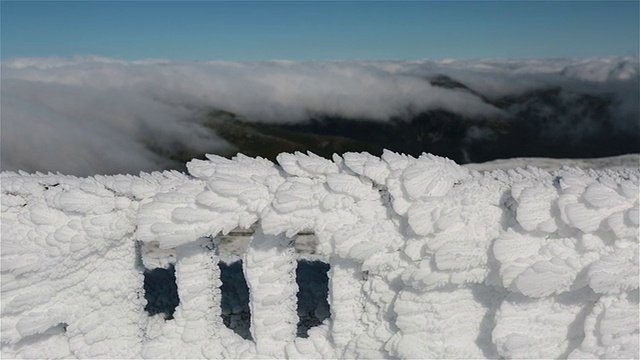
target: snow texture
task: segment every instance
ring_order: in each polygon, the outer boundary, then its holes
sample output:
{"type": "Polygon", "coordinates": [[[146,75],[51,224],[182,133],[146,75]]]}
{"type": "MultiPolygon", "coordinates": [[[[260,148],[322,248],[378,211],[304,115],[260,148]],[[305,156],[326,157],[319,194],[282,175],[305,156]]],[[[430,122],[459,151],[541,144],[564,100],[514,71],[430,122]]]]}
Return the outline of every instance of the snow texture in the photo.
{"type": "Polygon", "coordinates": [[[189,174],[173,172],[81,178],[52,174],[2,173],[1,358],[286,358],[638,358],[639,168],[588,170],[567,167],[549,172],[535,167],[480,172],[464,168],[447,159],[425,154],[417,158],[386,151],[380,158],[364,153],[347,153],[329,160],[310,154],[280,154],[277,164],[240,155],[230,160],[216,156],[187,163],[189,174]],[[317,238],[316,253],[328,262],[330,319],[308,331],[308,338],[297,337],[295,234],[313,232],[317,238]],[[221,312],[220,239],[234,229],[256,229],[242,258],[250,299],[250,339],[245,339],[224,325],[221,312]],[[180,302],[171,319],[145,313],[144,266],[174,264],[180,302]]]}

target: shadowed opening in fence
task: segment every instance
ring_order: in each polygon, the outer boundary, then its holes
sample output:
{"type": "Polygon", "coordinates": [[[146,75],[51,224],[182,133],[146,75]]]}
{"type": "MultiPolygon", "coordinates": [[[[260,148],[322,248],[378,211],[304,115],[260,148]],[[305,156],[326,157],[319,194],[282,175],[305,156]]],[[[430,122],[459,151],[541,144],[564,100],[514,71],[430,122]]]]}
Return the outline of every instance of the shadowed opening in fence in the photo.
{"type": "Polygon", "coordinates": [[[220,288],[221,292],[221,312],[224,324],[230,329],[243,338],[248,340],[252,339],[250,331],[250,319],[251,315],[249,305],[249,291],[243,271],[242,266],[242,261],[237,261],[229,264],[223,262],[219,262],[221,280],[222,284],[220,288]]]}
{"type": "Polygon", "coordinates": [[[152,270],[144,270],[144,284],[145,298],[147,302],[145,309],[150,315],[154,315],[164,313],[165,320],[173,319],[173,315],[178,304],[179,300],[177,289],[174,264],[166,268],[156,268],[152,270]]]}
{"type": "Polygon", "coordinates": [[[297,337],[307,338],[309,329],[315,326],[321,325],[324,320],[330,317],[330,310],[328,302],[328,272],[330,268],[329,264],[319,261],[298,260],[296,274],[296,281],[299,289],[297,294],[298,304],[297,311],[299,319],[297,330],[297,337]]]}

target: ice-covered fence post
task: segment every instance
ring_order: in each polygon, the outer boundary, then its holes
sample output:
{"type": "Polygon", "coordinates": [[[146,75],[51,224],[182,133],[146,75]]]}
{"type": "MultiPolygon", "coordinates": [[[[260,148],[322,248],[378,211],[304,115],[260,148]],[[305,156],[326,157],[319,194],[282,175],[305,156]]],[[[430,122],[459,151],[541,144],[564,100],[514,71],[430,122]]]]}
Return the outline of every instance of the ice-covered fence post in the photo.
{"type": "MultiPolygon", "coordinates": [[[[209,238],[202,238],[197,241],[176,247],[176,262],[175,266],[178,294],[180,302],[174,313],[174,319],[176,327],[170,327],[178,333],[180,346],[172,346],[173,338],[169,342],[161,341],[154,346],[152,342],[145,350],[144,357],[195,358],[218,358],[222,357],[219,345],[221,330],[224,326],[221,315],[220,271],[218,265],[219,259],[213,248],[213,244],[209,238]]],[[[173,332],[169,328],[165,328],[165,337],[167,332],[173,332]]],[[[171,338],[177,334],[168,334],[171,338]]]]}
{"type": "Polygon", "coordinates": [[[186,324],[182,339],[186,342],[202,342],[215,341],[215,337],[223,325],[221,315],[220,304],[221,296],[219,288],[221,284],[218,263],[219,259],[213,250],[210,239],[205,238],[197,242],[176,247],[176,280],[180,302],[176,316],[179,322],[183,318],[186,324]]]}
{"type": "Polygon", "coordinates": [[[297,292],[298,288],[295,280],[296,256],[288,238],[283,235],[265,235],[260,227],[255,232],[251,239],[250,245],[244,256],[243,267],[250,294],[251,328],[251,334],[256,344],[257,353],[264,356],[270,356],[281,358],[285,356],[285,348],[287,344],[293,342],[296,337],[298,317],[296,312],[297,306],[297,292]]]}
{"type": "Polygon", "coordinates": [[[364,279],[362,270],[360,265],[353,261],[331,257],[330,261],[329,282],[329,302],[331,314],[330,332],[336,348],[336,354],[341,357],[352,358],[357,354],[349,352],[347,347],[351,341],[357,337],[363,330],[361,319],[364,309],[364,300],[362,294],[362,286],[364,279]]]}

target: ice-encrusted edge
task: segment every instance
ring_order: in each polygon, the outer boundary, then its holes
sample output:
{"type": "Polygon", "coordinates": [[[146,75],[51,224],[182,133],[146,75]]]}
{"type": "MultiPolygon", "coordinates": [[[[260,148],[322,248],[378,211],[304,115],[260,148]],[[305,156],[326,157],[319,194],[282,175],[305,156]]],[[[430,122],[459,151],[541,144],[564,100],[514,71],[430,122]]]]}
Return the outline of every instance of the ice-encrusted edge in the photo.
{"type": "Polygon", "coordinates": [[[426,154],[416,158],[386,151],[380,158],[364,153],[348,153],[329,160],[310,154],[280,154],[277,164],[240,155],[230,160],[216,156],[187,163],[189,175],[172,172],[80,178],[49,174],[2,173],[2,356],[97,357],[244,357],[249,356],[298,357],[638,357],[638,322],[618,326],[615,319],[638,314],[638,169],[590,170],[567,168],[549,172],[536,168],[475,172],[444,158],[426,154]],[[207,239],[258,223],[259,228],[244,257],[245,274],[252,292],[252,329],[255,342],[240,339],[219,322],[218,290],[214,264],[217,258],[207,239]],[[331,321],[309,332],[309,339],[295,338],[295,318],[289,319],[296,284],[290,279],[295,255],[288,248],[288,239],[303,231],[316,233],[319,253],[329,259],[331,321]],[[138,241],[177,251],[176,268],[180,291],[187,291],[174,319],[161,324],[144,316],[138,241]],[[277,339],[265,329],[281,323],[277,339]],[[272,289],[283,295],[275,300],[272,289]]]}

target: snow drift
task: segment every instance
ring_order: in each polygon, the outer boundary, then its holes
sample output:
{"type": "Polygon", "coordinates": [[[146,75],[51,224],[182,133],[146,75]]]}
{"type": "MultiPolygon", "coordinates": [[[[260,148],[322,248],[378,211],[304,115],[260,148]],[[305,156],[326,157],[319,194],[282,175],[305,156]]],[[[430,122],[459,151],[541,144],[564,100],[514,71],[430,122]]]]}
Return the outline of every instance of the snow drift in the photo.
{"type": "Polygon", "coordinates": [[[468,170],[447,159],[425,154],[416,158],[386,151],[381,158],[364,153],[348,153],[329,160],[310,154],[280,154],[277,163],[239,155],[231,160],[215,156],[187,163],[189,174],[171,172],[79,178],[70,176],[3,172],[2,177],[2,357],[221,358],[258,357],[291,358],[630,358],[638,356],[638,283],[639,169],[598,170],[564,169],[549,172],[536,168],[480,172],[468,170]],[[257,228],[242,259],[250,293],[252,340],[245,340],[223,325],[220,312],[218,235],[256,224],[257,228]],[[291,244],[300,231],[316,233],[318,253],[330,264],[329,287],[330,320],[309,330],[309,338],[296,338],[295,255],[291,244]],[[145,245],[173,251],[180,302],[171,321],[145,314],[142,269],[145,245]]]}

